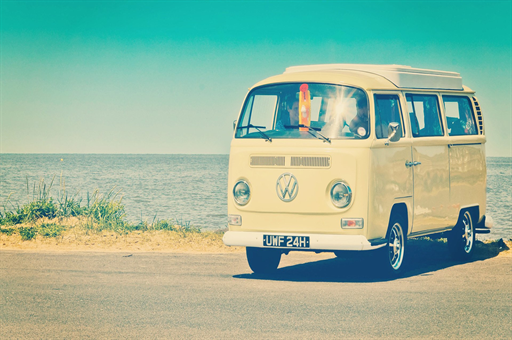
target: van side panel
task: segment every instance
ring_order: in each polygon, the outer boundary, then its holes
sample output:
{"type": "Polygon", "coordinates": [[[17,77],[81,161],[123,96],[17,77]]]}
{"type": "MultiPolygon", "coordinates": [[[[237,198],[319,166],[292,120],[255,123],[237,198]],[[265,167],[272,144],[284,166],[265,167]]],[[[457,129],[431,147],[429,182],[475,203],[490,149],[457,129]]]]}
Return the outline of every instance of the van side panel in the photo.
{"type": "Polygon", "coordinates": [[[414,212],[412,234],[423,233],[453,226],[458,216],[450,210],[449,189],[449,152],[446,138],[442,137],[424,137],[413,139],[413,160],[419,164],[413,167],[414,175],[414,212]]]}
{"type": "Polygon", "coordinates": [[[469,206],[479,206],[479,221],[485,213],[486,205],[486,174],[485,145],[478,143],[474,144],[470,143],[465,144],[458,142],[461,144],[451,144],[449,149],[450,161],[450,197],[451,207],[458,216],[460,209],[469,206]]]}
{"type": "Polygon", "coordinates": [[[411,153],[411,144],[410,139],[405,138],[386,146],[384,144],[386,140],[376,140],[371,150],[371,162],[369,200],[369,204],[368,239],[375,239],[385,237],[393,205],[398,202],[404,202],[411,199],[413,192],[413,181],[412,168],[406,167],[405,162],[412,160],[411,153]]]}

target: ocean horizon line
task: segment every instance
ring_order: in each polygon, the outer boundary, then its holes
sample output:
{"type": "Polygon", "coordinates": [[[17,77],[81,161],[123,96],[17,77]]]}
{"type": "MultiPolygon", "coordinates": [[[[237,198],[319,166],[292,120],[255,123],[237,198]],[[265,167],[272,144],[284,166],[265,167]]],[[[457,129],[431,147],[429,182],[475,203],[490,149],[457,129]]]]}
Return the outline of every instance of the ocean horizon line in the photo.
{"type": "Polygon", "coordinates": [[[206,155],[204,156],[213,155],[229,155],[229,153],[12,153],[0,152],[0,155],[206,155]]]}
{"type": "MultiPolygon", "coordinates": [[[[121,155],[134,155],[142,156],[140,155],[157,156],[174,155],[185,156],[189,155],[190,156],[229,156],[229,153],[10,153],[0,152],[0,155],[100,155],[104,156],[121,155]]],[[[486,159],[491,158],[512,158],[512,156],[486,156],[486,159]]]]}

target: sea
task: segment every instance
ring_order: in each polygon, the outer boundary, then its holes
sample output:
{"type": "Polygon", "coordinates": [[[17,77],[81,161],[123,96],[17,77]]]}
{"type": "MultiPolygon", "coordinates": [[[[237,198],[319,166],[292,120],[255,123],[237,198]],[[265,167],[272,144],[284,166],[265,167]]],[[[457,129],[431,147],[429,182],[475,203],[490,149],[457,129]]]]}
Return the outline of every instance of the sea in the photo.
{"type": "MultiPolygon", "coordinates": [[[[157,219],[171,219],[183,224],[188,224],[200,227],[204,230],[214,230],[227,228],[227,183],[229,155],[167,155],[91,154],[0,154],[0,209],[10,209],[31,200],[35,186],[36,193],[41,180],[48,186],[53,180],[51,191],[54,197],[58,197],[59,190],[64,189],[69,196],[81,197],[84,204],[88,193],[92,194],[96,189],[104,195],[112,190],[119,193],[125,206],[127,220],[134,222],[141,220],[151,222],[157,219]]],[[[488,157],[487,162],[487,213],[495,220],[491,234],[478,235],[479,239],[512,238],[512,157],[488,157]]]]}

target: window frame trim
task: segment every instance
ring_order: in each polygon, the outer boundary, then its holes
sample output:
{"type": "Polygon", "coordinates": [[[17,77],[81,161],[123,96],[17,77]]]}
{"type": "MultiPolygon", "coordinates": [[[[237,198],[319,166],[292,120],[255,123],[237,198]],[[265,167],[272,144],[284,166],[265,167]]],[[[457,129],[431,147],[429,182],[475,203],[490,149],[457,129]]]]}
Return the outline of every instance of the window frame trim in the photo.
{"type": "Polygon", "coordinates": [[[476,114],[475,109],[473,106],[473,102],[469,95],[465,94],[445,94],[441,93],[440,95],[443,105],[443,115],[446,121],[446,133],[448,137],[453,137],[472,136],[476,136],[480,135],[479,127],[475,114],[476,114]],[[476,132],[477,133],[473,134],[451,135],[448,131],[448,116],[446,115],[446,111],[445,106],[444,97],[463,97],[467,99],[471,111],[471,115],[473,119],[473,123],[475,127],[476,131],[476,132]]]}
{"type": "MultiPolygon", "coordinates": [[[[440,124],[442,131],[442,135],[426,136],[414,136],[413,131],[412,122],[409,117],[409,127],[411,130],[411,138],[432,138],[445,137],[447,136],[446,119],[444,108],[442,108],[440,104],[442,101],[441,95],[439,92],[407,91],[403,92],[405,98],[405,102],[406,108],[408,101],[408,96],[427,96],[436,97],[437,106],[438,112],[438,116],[440,124]]],[[[414,104],[414,100],[412,105],[414,114],[417,118],[415,111],[414,104]]],[[[409,115],[408,109],[407,109],[407,114],[409,115]]]]}
{"type": "Polygon", "coordinates": [[[400,92],[394,91],[392,92],[388,91],[384,92],[376,91],[377,92],[372,92],[373,96],[373,106],[375,126],[372,127],[374,127],[375,135],[375,140],[383,140],[388,138],[389,137],[378,138],[377,135],[377,130],[376,126],[377,122],[377,114],[376,116],[377,110],[377,102],[375,97],[378,96],[396,96],[398,100],[399,113],[401,121],[402,137],[402,138],[406,137],[407,132],[405,126],[405,122],[400,92]]]}

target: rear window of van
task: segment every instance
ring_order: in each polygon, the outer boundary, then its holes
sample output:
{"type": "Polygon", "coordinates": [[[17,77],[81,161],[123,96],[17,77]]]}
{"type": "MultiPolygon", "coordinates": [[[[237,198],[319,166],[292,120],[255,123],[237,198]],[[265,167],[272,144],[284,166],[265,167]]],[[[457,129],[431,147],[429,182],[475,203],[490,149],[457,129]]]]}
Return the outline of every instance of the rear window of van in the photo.
{"type": "Polygon", "coordinates": [[[460,96],[443,96],[444,105],[447,122],[448,131],[450,136],[471,135],[477,135],[477,129],[470,101],[468,97],[460,96]]]}

